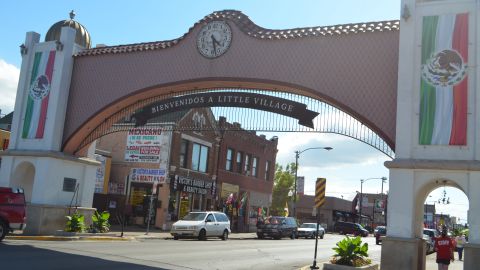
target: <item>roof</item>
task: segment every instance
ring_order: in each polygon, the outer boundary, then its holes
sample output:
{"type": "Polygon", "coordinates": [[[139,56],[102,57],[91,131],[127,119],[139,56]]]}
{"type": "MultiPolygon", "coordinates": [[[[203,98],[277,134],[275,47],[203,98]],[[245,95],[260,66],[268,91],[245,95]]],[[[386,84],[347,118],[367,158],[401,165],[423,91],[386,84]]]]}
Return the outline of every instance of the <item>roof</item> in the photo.
{"type": "Polygon", "coordinates": [[[2,118],[0,118],[0,124],[11,124],[12,122],[13,116],[13,112],[10,113],[6,115],[2,118]]]}
{"type": "Polygon", "coordinates": [[[157,50],[169,48],[177,44],[189,34],[190,34],[197,25],[201,24],[205,24],[211,21],[218,20],[227,20],[234,23],[242,32],[249,36],[260,39],[269,40],[276,40],[312,37],[325,37],[373,32],[394,31],[399,31],[399,20],[360,23],[344,24],[325,26],[299,28],[280,30],[275,30],[263,28],[257,25],[253,22],[244,14],[240,11],[232,10],[224,10],[212,13],[193,25],[184,35],[176,39],[164,41],[160,41],[101,47],[84,50],[75,55],[76,57],[109,54],[128,53],[132,52],[157,50]]]}

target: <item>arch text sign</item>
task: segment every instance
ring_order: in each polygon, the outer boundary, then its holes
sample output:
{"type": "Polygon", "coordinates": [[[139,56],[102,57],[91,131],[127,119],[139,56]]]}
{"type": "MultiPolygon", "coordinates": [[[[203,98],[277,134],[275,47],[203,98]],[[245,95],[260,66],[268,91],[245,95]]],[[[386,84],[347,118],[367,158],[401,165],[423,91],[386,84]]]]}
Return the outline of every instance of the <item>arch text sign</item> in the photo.
{"type": "Polygon", "coordinates": [[[209,93],[201,93],[181,96],[160,101],[149,105],[137,112],[132,117],[132,121],[134,121],[136,126],[144,125],[150,119],[169,113],[192,108],[207,107],[238,107],[255,109],[280,114],[297,119],[299,124],[308,127],[313,128],[313,120],[319,113],[308,110],[306,105],[301,103],[277,97],[255,93],[239,92],[211,92],[209,93]]]}

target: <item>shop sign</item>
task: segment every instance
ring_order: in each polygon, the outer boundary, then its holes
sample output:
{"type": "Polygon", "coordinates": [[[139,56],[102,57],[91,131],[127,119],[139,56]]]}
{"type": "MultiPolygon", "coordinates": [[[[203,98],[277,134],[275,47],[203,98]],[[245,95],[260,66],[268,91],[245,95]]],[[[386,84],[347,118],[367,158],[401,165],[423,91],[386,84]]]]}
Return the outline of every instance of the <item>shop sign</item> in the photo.
{"type": "Polygon", "coordinates": [[[95,160],[100,162],[102,164],[98,167],[97,168],[96,172],[95,189],[95,193],[102,193],[104,192],[105,172],[106,166],[106,162],[107,158],[101,155],[95,154],[95,160]]]}
{"type": "Polygon", "coordinates": [[[127,143],[125,153],[125,161],[130,162],[155,163],[159,163],[160,159],[162,139],[162,130],[158,128],[135,128],[128,131],[127,139],[127,143]]]}
{"type": "Polygon", "coordinates": [[[137,168],[132,168],[130,173],[130,177],[131,181],[139,182],[154,183],[152,182],[161,183],[165,183],[166,177],[166,170],[164,169],[159,169],[137,168]]]}
{"type": "Polygon", "coordinates": [[[214,182],[197,179],[193,179],[181,176],[176,175],[174,178],[172,186],[173,190],[185,192],[190,193],[206,195],[210,193],[210,194],[214,194],[214,187],[213,183],[214,182]]]}

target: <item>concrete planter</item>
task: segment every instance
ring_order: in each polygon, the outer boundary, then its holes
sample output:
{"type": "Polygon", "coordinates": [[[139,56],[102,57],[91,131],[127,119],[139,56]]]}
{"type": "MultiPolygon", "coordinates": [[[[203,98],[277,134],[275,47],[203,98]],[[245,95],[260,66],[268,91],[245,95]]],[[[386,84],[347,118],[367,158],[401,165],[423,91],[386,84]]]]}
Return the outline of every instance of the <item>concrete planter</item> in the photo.
{"type": "Polygon", "coordinates": [[[366,266],[358,267],[349,266],[333,264],[329,263],[324,263],[323,268],[323,270],[359,270],[357,269],[366,270],[377,270],[379,269],[379,265],[377,264],[371,264],[366,266]]]}

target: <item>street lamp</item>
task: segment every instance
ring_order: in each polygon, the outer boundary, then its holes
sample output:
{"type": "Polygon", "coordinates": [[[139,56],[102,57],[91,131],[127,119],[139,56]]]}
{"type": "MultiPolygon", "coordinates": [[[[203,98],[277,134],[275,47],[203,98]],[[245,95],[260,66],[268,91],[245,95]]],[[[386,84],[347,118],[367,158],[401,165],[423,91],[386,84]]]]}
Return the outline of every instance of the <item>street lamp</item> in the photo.
{"type": "Polygon", "coordinates": [[[383,186],[384,182],[388,179],[385,177],[378,177],[374,178],[360,179],[361,183],[360,199],[360,203],[359,216],[358,223],[362,224],[361,223],[362,212],[363,204],[363,183],[369,180],[378,179],[382,180],[382,188],[381,192],[382,196],[382,201],[383,199],[383,186]]]}
{"type": "Polygon", "coordinates": [[[306,151],[314,149],[321,149],[329,151],[333,149],[332,147],[311,147],[313,148],[309,148],[299,151],[295,151],[295,176],[294,183],[293,206],[292,204],[293,212],[293,217],[296,217],[296,209],[297,181],[298,165],[298,161],[300,154],[306,151]]]}

